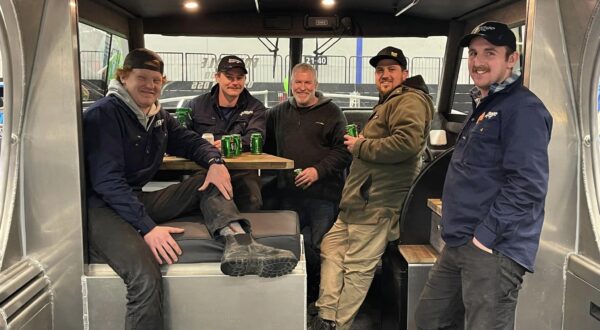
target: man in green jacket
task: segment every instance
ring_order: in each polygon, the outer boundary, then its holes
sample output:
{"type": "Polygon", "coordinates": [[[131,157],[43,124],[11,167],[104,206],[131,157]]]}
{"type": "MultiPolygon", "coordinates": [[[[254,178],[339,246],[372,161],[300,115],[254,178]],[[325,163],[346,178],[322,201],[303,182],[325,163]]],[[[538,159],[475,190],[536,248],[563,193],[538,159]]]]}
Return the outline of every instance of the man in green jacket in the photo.
{"type": "Polygon", "coordinates": [[[316,303],[319,313],[311,322],[309,329],[349,329],[367,293],[373,278],[376,266],[389,240],[399,239],[399,215],[403,202],[412,183],[421,169],[421,156],[425,147],[434,110],[431,98],[427,92],[427,88],[420,76],[408,79],[407,62],[401,50],[393,47],[386,47],[369,61],[375,69],[375,80],[380,98],[363,130],[357,138],[345,135],[345,144],[354,157],[343,191],[338,219],[324,238],[321,246],[322,260],[320,295],[316,303]]]}

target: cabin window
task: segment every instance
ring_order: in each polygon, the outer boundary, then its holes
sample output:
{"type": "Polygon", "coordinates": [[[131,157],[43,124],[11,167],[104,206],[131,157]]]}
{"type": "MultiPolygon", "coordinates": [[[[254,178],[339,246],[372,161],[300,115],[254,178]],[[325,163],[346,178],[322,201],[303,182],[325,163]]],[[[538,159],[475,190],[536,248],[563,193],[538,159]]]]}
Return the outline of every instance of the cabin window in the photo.
{"type": "MultiPolygon", "coordinates": [[[[464,48],[460,63],[460,67],[453,101],[452,113],[459,114],[470,114],[472,107],[472,103],[469,92],[474,86],[469,74],[468,67],[468,49],[464,48]]],[[[514,69],[516,71],[522,72],[522,65],[524,57],[524,47],[525,25],[521,25],[513,28],[512,30],[516,37],[517,45],[517,50],[520,54],[520,58],[514,69]]]]}
{"type": "MultiPolygon", "coordinates": [[[[214,84],[214,76],[219,59],[226,55],[234,54],[245,60],[248,71],[247,84],[248,90],[269,108],[286,99],[289,92],[289,38],[248,38],[174,37],[155,35],[145,35],[146,47],[158,52],[165,62],[165,72],[170,83],[163,90],[161,104],[167,108],[174,108],[181,99],[207,92],[214,84]]],[[[302,61],[314,65],[318,72],[319,90],[332,97],[339,106],[345,108],[370,108],[377,103],[378,95],[374,83],[374,71],[367,61],[381,49],[391,45],[402,49],[408,58],[410,75],[421,74],[435,97],[440,76],[446,37],[430,37],[428,38],[344,38],[340,39],[310,38],[304,39],[302,61]]]]}
{"type": "Polygon", "coordinates": [[[81,69],[82,99],[84,109],[105,95],[109,81],[114,78],[116,70],[121,66],[128,51],[128,41],[121,37],[107,32],[83,23],[79,23],[80,65],[81,69]]]}
{"type": "Polygon", "coordinates": [[[388,46],[393,46],[401,49],[407,58],[409,76],[422,75],[435,101],[437,96],[437,89],[440,79],[446,41],[447,37],[430,37],[428,38],[345,38],[341,39],[307,38],[303,40],[303,61],[315,66],[318,72],[319,90],[333,98],[337,105],[343,108],[372,108],[378,102],[378,94],[374,80],[374,70],[369,63],[370,59],[382,49],[388,46]]]}

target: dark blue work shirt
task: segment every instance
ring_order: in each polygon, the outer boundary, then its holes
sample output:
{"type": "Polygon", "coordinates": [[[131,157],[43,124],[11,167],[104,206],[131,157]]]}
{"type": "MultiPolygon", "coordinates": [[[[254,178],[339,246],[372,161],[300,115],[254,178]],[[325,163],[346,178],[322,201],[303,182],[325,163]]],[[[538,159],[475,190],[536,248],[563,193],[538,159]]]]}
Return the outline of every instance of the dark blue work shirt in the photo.
{"type": "Polygon", "coordinates": [[[447,174],[443,192],[442,223],[442,236],[448,246],[459,246],[465,244],[475,236],[484,245],[507,256],[532,272],[537,251],[544,217],[544,205],[548,182],[549,170],[547,150],[551,135],[552,117],[541,101],[530,91],[521,84],[523,80],[519,79],[507,87],[486,97],[476,106],[458,138],[447,174]]]}

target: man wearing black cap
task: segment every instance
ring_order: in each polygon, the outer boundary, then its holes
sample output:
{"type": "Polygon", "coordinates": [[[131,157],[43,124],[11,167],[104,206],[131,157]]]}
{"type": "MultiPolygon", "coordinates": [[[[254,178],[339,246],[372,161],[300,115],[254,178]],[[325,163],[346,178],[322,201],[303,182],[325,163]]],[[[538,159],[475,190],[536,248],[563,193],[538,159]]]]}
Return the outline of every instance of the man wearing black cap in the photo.
{"type": "Polygon", "coordinates": [[[162,59],[155,53],[146,49],[135,49],[126,56],[123,67],[117,71],[116,80],[111,80],[108,95],[95,103],[83,114],[86,171],[87,177],[88,233],[91,262],[107,262],[127,284],[127,306],[126,329],[163,329],[161,274],[160,264],[177,262],[182,251],[171,235],[183,232],[183,229],[159,225],[184,214],[199,210],[203,213],[204,223],[213,237],[222,237],[226,244],[220,268],[225,274],[236,276],[255,274],[266,278],[288,274],[298,263],[293,253],[258,244],[252,238],[248,220],[242,218],[231,198],[232,190],[229,174],[217,149],[194,132],[184,128],[161,107],[158,101],[164,80],[162,59]],[[158,170],[165,152],[193,160],[209,170],[197,174],[180,183],[155,192],[142,192],[142,187],[151,180],[158,170]]]}
{"type": "Polygon", "coordinates": [[[377,264],[389,240],[399,239],[399,215],[404,200],[412,182],[419,173],[421,166],[421,156],[424,150],[434,109],[427,87],[420,76],[408,78],[407,61],[401,50],[393,47],[386,47],[369,61],[375,69],[375,81],[380,98],[371,116],[358,137],[344,136],[346,147],[354,157],[343,189],[338,218],[331,229],[325,236],[321,245],[322,264],[320,294],[316,304],[318,314],[309,325],[309,329],[349,329],[366,295],[372,281],[377,264]]]}
{"type": "Polygon", "coordinates": [[[447,173],[442,198],[442,236],[447,244],[430,272],[428,281],[421,295],[415,317],[419,329],[451,329],[462,328],[465,321],[468,329],[513,329],[518,294],[525,272],[533,272],[534,262],[543,223],[544,205],[548,181],[548,159],[547,150],[552,128],[552,118],[542,102],[522,84],[522,78],[513,69],[518,59],[515,36],[504,23],[486,22],[478,26],[461,40],[460,45],[469,49],[468,68],[475,85],[471,93],[473,100],[473,111],[458,138],[447,173]]]}
{"type": "MultiPolygon", "coordinates": [[[[216,84],[210,91],[193,99],[189,104],[192,109],[192,121],[190,128],[200,134],[207,133],[213,133],[215,147],[220,148],[222,135],[240,134],[244,151],[250,151],[251,133],[261,133],[265,139],[265,106],[258,100],[251,95],[245,87],[246,76],[247,72],[244,61],[235,55],[224,56],[219,63],[215,76],[216,84]]],[[[231,172],[235,203],[242,212],[249,212],[259,210],[262,205],[262,199],[259,178],[256,171],[238,171],[231,172]]]]}

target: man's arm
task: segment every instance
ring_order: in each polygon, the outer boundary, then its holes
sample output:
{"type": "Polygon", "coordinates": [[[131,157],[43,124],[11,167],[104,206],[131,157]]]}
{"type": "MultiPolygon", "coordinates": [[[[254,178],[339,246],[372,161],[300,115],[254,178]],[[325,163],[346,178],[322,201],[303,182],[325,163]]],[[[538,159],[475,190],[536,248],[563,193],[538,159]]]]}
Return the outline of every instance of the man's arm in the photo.
{"type": "Polygon", "coordinates": [[[389,137],[373,139],[367,137],[357,139],[352,149],[352,154],[356,157],[363,160],[378,163],[399,163],[417,155],[423,148],[425,141],[425,130],[429,109],[429,104],[423,97],[412,92],[405,95],[397,96],[399,99],[393,111],[389,111],[387,120],[388,128],[391,133],[389,137]]]}
{"type": "Polygon", "coordinates": [[[522,221],[531,221],[532,208],[544,201],[547,190],[549,171],[547,148],[550,140],[552,125],[552,120],[541,103],[531,103],[524,107],[515,109],[507,116],[502,118],[502,127],[501,131],[503,156],[502,165],[506,178],[505,182],[492,205],[486,218],[475,228],[475,238],[485,246],[491,248],[522,221]]]}
{"type": "Polygon", "coordinates": [[[192,160],[204,167],[208,169],[208,163],[210,159],[221,156],[220,151],[211,144],[202,138],[199,134],[180,125],[176,120],[166,113],[165,118],[169,136],[167,148],[167,153],[171,155],[182,157],[192,160]]]}
{"type": "Polygon", "coordinates": [[[84,114],[84,136],[85,152],[91,189],[101,197],[121,217],[144,235],[154,228],[156,224],[147,214],[144,206],[134,194],[125,177],[125,165],[122,136],[117,119],[111,116],[111,112],[100,109],[94,109],[84,114]]]}

